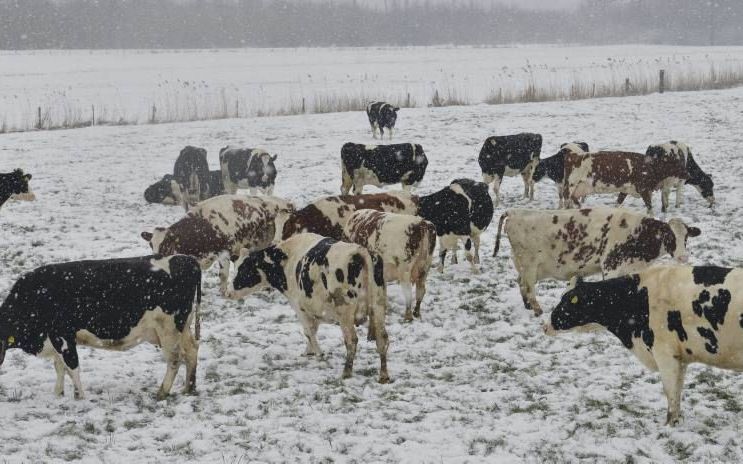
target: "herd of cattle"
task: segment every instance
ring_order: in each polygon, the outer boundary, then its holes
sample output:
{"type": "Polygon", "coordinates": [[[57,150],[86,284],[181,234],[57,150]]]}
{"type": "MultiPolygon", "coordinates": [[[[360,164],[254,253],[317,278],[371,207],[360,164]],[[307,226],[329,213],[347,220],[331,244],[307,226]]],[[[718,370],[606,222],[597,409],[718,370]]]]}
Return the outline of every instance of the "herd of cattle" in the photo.
{"type": "MultiPolygon", "coordinates": [[[[524,305],[538,316],[542,311],[535,294],[536,284],[543,279],[572,280],[544,328],[546,333],[599,326],[609,330],[648,367],[659,371],[668,401],[668,423],[675,424],[680,418],[680,395],[685,367],[693,361],[738,370],[743,364],[743,270],[704,266],[648,266],[667,254],[684,264],[688,260],[687,239],[699,236],[702,231],[675,218],[666,222],[622,208],[575,209],[591,193],[619,193],[618,204],[628,195],[640,197],[652,212],[651,193],[662,189],[663,211],[667,209],[670,190],[676,188],[676,207],[681,206],[684,183],[695,186],[712,207],[714,200],[712,179],[700,169],[687,145],[676,142],[650,146],[645,154],[625,152],[590,152],[587,143],[564,143],[556,155],[541,160],[542,136],[527,133],[486,138],[478,158],[484,182],[461,178],[427,196],[410,193],[424,179],[428,160],[421,144],[364,145],[348,143],[341,148],[341,195],[321,198],[299,209],[287,200],[271,196],[277,175],[276,157],[261,149],[225,147],[219,153],[220,171],[209,171],[206,149],[188,146],[181,151],[170,174],[144,191],[147,202],[184,205],[186,213],[178,222],[140,234],[155,254],[139,258],[47,264],[19,278],[0,308],[0,365],[8,348],[20,348],[29,353],[52,358],[57,372],[56,394],[63,394],[65,372],[72,378],[76,398],[82,397],[76,345],[123,350],[145,340],[162,347],[168,368],[157,398],[168,395],[181,361],[187,365],[186,392],[193,391],[200,331],[201,272],[218,262],[221,295],[235,300],[270,286],[283,294],[297,314],[307,340],[306,355],[321,355],[316,336],[320,322],[339,323],[347,350],[343,378],[351,376],[357,343],[356,326],[368,323],[368,338],[375,341],[380,360],[379,382],[387,382],[387,282],[399,282],[404,293],[406,322],[419,317],[437,241],[441,273],[448,251],[454,263],[461,242],[474,273],[478,271],[480,236],[489,225],[500,202],[499,186],[505,176],[522,176],[525,197],[533,200],[535,183],[547,177],[557,184],[559,210],[509,209],[500,216],[493,257],[498,252],[502,230],[506,231],[524,305]],[[366,184],[379,187],[400,183],[403,191],[363,194],[366,184]],[[582,282],[583,277],[601,273],[602,281],[582,282]],[[237,195],[237,189],[250,189],[251,195],[237,195]],[[492,182],[495,200],[487,192],[492,182]]],[[[0,205],[10,198],[34,199],[29,186],[31,175],[18,170],[0,176],[0,205]]],[[[398,108],[376,102],[367,108],[373,136],[387,128],[391,139],[398,108]]]]}

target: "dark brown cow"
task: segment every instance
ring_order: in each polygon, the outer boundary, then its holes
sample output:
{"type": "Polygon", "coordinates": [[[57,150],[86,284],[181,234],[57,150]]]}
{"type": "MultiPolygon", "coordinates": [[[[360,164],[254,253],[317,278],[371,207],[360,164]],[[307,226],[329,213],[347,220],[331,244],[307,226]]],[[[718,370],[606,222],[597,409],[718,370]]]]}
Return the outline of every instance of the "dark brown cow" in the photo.
{"type": "Polygon", "coordinates": [[[579,207],[582,200],[591,193],[619,193],[618,203],[621,204],[628,194],[642,198],[649,212],[652,212],[652,193],[662,188],[664,183],[675,179],[679,181],[689,179],[685,166],[677,160],[666,158],[651,158],[639,153],[625,152],[603,152],[580,154],[571,151],[565,155],[565,180],[569,201],[579,207]]]}

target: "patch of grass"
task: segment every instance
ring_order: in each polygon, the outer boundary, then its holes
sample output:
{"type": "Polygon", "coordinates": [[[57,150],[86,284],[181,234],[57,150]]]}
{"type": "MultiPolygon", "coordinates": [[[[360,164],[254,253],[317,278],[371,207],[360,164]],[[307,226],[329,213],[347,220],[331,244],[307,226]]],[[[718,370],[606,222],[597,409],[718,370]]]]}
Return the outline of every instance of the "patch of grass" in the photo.
{"type": "Polygon", "coordinates": [[[502,437],[491,439],[479,437],[470,441],[468,445],[468,454],[472,456],[491,456],[497,449],[505,446],[506,440],[502,437]]]}

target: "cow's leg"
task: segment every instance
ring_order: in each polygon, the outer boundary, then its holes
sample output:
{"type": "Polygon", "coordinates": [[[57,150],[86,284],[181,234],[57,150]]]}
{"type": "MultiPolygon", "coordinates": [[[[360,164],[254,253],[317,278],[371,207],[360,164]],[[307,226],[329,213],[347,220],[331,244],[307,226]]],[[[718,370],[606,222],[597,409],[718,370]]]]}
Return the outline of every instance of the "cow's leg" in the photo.
{"type": "Polygon", "coordinates": [[[537,158],[537,160],[532,160],[532,161],[527,169],[527,174],[525,182],[528,186],[529,194],[528,198],[530,202],[534,200],[535,182],[533,178],[534,173],[539,162],[537,158]]]}
{"type": "Polygon", "coordinates": [[[390,127],[388,129],[389,136],[389,140],[392,140],[393,136],[393,132],[394,128],[390,127]]]}
{"type": "MultiPolygon", "coordinates": [[[[652,206],[652,191],[643,191],[645,192],[640,192],[641,197],[647,209],[647,213],[648,215],[652,215],[653,211],[652,206]]],[[[665,209],[663,209],[663,212],[665,212],[665,209]]]]}
{"type": "Polygon", "coordinates": [[[494,177],[493,184],[493,190],[496,198],[495,203],[495,207],[499,206],[500,202],[500,195],[499,190],[503,177],[499,175],[496,174],[494,177]]]}
{"type": "Polygon", "coordinates": [[[676,185],[676,202],[675,204],[676,208],[680,208],[683,205],[684,201],[684,184],[685,183],[681,182],[677,184],[676,185]]]}
{"type": "Polygon", "coordinates": [[[565,198],[564,192],[564,188],[562,184],[557,184],[558,204],[558,209],[562,209],[568,207],[565,203],[564,196],[565,198]]]}
{"type": "MultiPolygon", "coordinates": [[[[80,379],[79,366],[79,359],[76,347],[76,339],[74,335],[71,336],[51,336],[50,340],[56,352],[56,357],[61,357],[65,370],[73,382],[74,390],[74,399],[79,400],[84,398],[84,393],[80,379]]],[[[58,374],[57,384],[59,384],[59,372],[58,374]]],[[[55,370],[57,367],[55,360],[55,370]]],[[[56,384],[55,386],[55,394],[56,392],[56,384]]]]}
{"type": "Polygon", "coordinates": [[[667,210],[669,202],[671,190],[671,186],[668,186],[664,185],[662,189],[661,196],[661,201],[662,207],[661,211],[664,213],[668,211],[667,210]]]}
{"type": "Polygon", "coordinates": [[[425,272],[415,283],[416,296],[416,300],[415,307],[413,312],[413,316],[420,319],[421,315],[420,310],[421,304],[426,292],[426,277],[425,272]]]}
{"type": "Polygon", "coordinates": [[[404,297],[405,303],[405,307],[404,322],[411,322],[413,319],[413,313],[412,311],[413,307],[412,284],[410,280],[410,275],[408,274],[400,279],[400,284],[404,297]]]}
{"type": "Polygon", "coordinates": [[[389,383],[390,379],[387,367],[387,352],[389,344],[389,338],[385,327],[386,307],[384,299],[375,297],[372,309],[372,316],[369,323],[374,325],[375,329],[377,351],[380,358],[380,372],[379,383],[389,383]]]}
{"type": "Polygon", "coordinates": [[[64,396],[64,385],[65,369],[65,365],[62,358],[56,353],[53,358],[56,374],[55,395],[60,397],[64,396]]]}
{"type": "Polygon", "coordinates": [[[264,194],[268,196],[273,196],[273,190],[275,185],[270,185],[265,189],[264,194]]]}
{"type": "Polygon", "coordinates": [[[180,356],[182,348],[180,345],[180,335],[175,329],[174,321],[167,327],[162,324],[158,326],[155,330],[160,341],[161,349],[167,365],[166,372],[162,383],[157,395],[157,400],[162,401],[168,396],[171,390],[181,362],[180,356]]]}
{"type": "Polygon", "coordinates": [[[439,271],[443,272],[445,262],[445,258],[448,250],[453,250],[453,263],[456,263],[456,257],[457,237],[450,235],[445,235],[440,237],[439,238],[439,252],[440,260],[439,271]]]}
{"type": "Polygon", "coordinates": [[[379,126],[380,138],[380,140],[383,140],[384,136],[384,128],[383,126],[379,126]]]}
{"type": "Polygon", "coordinates": [[[180,345],[183,351],[182,354],[186,364],[186,382],[184,388],[184,394],[191,394],[195,392],[196,386],[196,376],[198,353],[198,345],[190,329],[190,320],[181,335],[181,341],[180,345]]]}
{"type": "Polygon", "coordinates": [[[474,264],[480,265],[480,257],[479,253],[480,245],[480,233],[478,232],[473,232],[470,237],[474,246],[474,264]]]}
{"type": "Polygon", "coordinates": [[[307,346],[304,355],[307,356],[323,356],[317,340],[317,333],[319,326],[319,321],[313,317],[309,316],[305,311],[300,308],[297,312],[300,322],[303,328],[303,332],[307,341],[307,346]]]}
{"type": "Polygon", "coordinates": [[[625,200],[627,196],[627,194],[625,193],[619,193],[617,200],[617,205],[622,205],[625,200]]]}
{"type": "Polygon", "coordinates": [[[480,272],[475,263],[475,259],[472,253],[472,240],[468,237],[465,243],[465,257],[466,261],[470,263],[471,267],[471,271],[474,273],[480,272]]]}
{"type": "Polygon", "coordinates": [[[351,307],[346,307],[341,310],[343,315],[340,323],[343,334],[344,342],[347,351],[342,378],[349,378],[352,376],[353,366],[357,348],[358,338],[356,331],[354,322],[355,312],[355,308],[351,307]]]}
{"type": "Polygon", "coordinates": [[[363,188],[364,184],[363,180],[356,178],[358,179],[354,179],[353,184],[353,194],[355,195],[359,195],[363,193],[363,188]]]}
{"type": "Polygon", "coordinates": [[[353,180],[346,168],[342,164],[342,176],[341,195],[348,195],[353,185],[353,180]]]}
{"type": "Polygon", "coordinates": [[[220,283],[220,293],[224,296],[226,292],[228,284],[230,267],[230,259],[226,253],[222,253],[218,259],[220,283]]]}
{"type": "Polygon", "coordinates": [[[373,138],[376,139],[377,137],[377,131],[379,130],[379,126],[377,122],[372,122],[371,125],[373,138]]]}
{"type": "Polygon", "coordinates": [[[664,391],[667,398],[668,405],[666,425],[675,426],[680,422],[680,411],[681,393],[683,386],[683,379],[686,366],[672,356],[656,356],[656,362],[660,373],[664,391]]]}
{"type": "Polygon", "coordinates": [[[535,292],[536,280],[536,268],[532,263],[527,263],[526,267],[519,273],[519,283],[522,299],[527,310],[532,310],[536,316],[540,316],[542,314],[542,310],[536,298],[535,292]]]}

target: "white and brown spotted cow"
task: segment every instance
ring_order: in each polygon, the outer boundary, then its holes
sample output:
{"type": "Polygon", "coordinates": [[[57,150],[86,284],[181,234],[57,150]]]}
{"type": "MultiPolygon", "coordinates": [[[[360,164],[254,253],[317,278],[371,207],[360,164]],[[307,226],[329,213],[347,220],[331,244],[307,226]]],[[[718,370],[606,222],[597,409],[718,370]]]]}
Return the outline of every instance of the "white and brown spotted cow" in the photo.
{"type": "Polygon", "coordinates": [[[708,201],[710,207],[714,206],[714,195],[713,190],[714,184],[711,176],[702,171],[694,158],[690,147],[684,143],[673,141],[667,143],[654,145],[649,146],[646,151],[646,155],[654,158],[660,158],[664,157],[677,160],[687,168],[688,180],[668,180],[664,182],[662,189],[662,198],[663,204],[667,205],[669,201],[670,192],[672,188],[676,188],[676,200],[675,205],[678,209],[683,203],[683,191],[685,183],[694,187],[700,192],[704,199],[708,201]]]}
{"type": "MultiPolygon", "coordinates": [[[[666,157],[654,158],[639,153],[625,152],[601,152],[581,154],[570,151],[564,157],[564,180],[567,191],[568,205],[572,202],[576,206],[580,207],[580,202],[591,193],[619,193],[618,204],[621,204],[628,195],[642,198],[649,212],[652,212],[652,193],[662,188],[664,184],[685,181],[688,177],[686,167],[677,160],[666,157]]],[[[667,204],[663,204],[662,212],[666,212],[667,204]]]]}
{"type": "Polygon", "coordinates": [[[368,209],[361,209],[351,215],[345,227],[345,235],[348,241],[362,245],[383,260],[385,281],[399,281],[404,295],[406,309],[404,319],[411,322],[414,316],[420,318],[420,307],[426,291],[426,279],[431,265],[437,237],[435,225],[419,217],[392,213],[386,213],[368,209]],[[413,308],[412,287],[414,283],[416,288],[415,310],[413,308]]]}
{"type": "Polygon", "coordinates": [[[649,369],[659,372],[668,403],[667,424],[674,425],[680,421],[681,394],[686,367],[692,363],[701,363],[726,369],[743,370],[743,269],[734,269],[711,266],[664,266],[652,267],[640,273],[599,282],[574,282],[551,313],[551,322],[545,325],[546,334],[579,329],[604,328],[614,334],[649,369]]]}
{"type": "Polygon", "coordinates": [[[377,349],[381,361],[379,383],[389,383],[387,364],[388,335],[385,328],[386,294],[383,271],[383,263],[360,245],[341,242],[315,234],[298,234],[286,240],[259,251],[242,254],[236,264],[237,272],[226,293],[227,297],[235,299],[244,297],[264,288],[272,287],[280,291],[288,300],[300,320],[307,340],[306,355],[323,355],[316,339],[319,323],[340,323],[347,352],[343,376],[348,379],[352,374],[358,338],[355,327],[368,319],[369,327],[369,339],[376,339],[377,349]]]}
{"type": "Polygon", "coordinates": [[[242,249],[255,250],[268,246],[272,241],[276,233],[275,223],[277,216],[291,213],[294,209],[292,204],[280,198],[264,196],[258,197],[235,195],[222,195],[204,201],[196,205],[180,220],[168,227],[156,227],[153,232],[142,232],[141,237],[148,242],[154,252],[164,255],[184,254],[196,257],[205,271],[218,259],[220,264],[220,290],[225,291],[228,277],[230,257],[236,257],[242,249]]]}
{"type": "Polygon", "coordinates": [[[600,273],[605,277],[619,276],[646,268],[655,260],[667,254],[684,263],[688,259],[686,247],[687,238],[701,235],[697,227],[688,227],[680,219],[671,219],[668,223],[620,208],[597,207],[592,209],[570,210],[540,210],[512,209],[501,215],[494,252],[495,257],[499,248],[501,230],[505,227],[512,248],[511,257],[519,276],[519,286],[525,306],[539,315],[543,312],[536,298],[535,286],[537,282],[548,278],[563,280],[600,273]]]}
{"type": "Polygon", "coordinates": [[[287,239],[295,234],[309,232],[340,240],[344,237],[343,230],[352,213],[359,209],[370,209],[393,213],[414,215],[418,212],[417,198],[404,191],[373,194],[331,196],[316,201],[298,210],[289,216],[284,222],[277,240],[287,239]]]}

